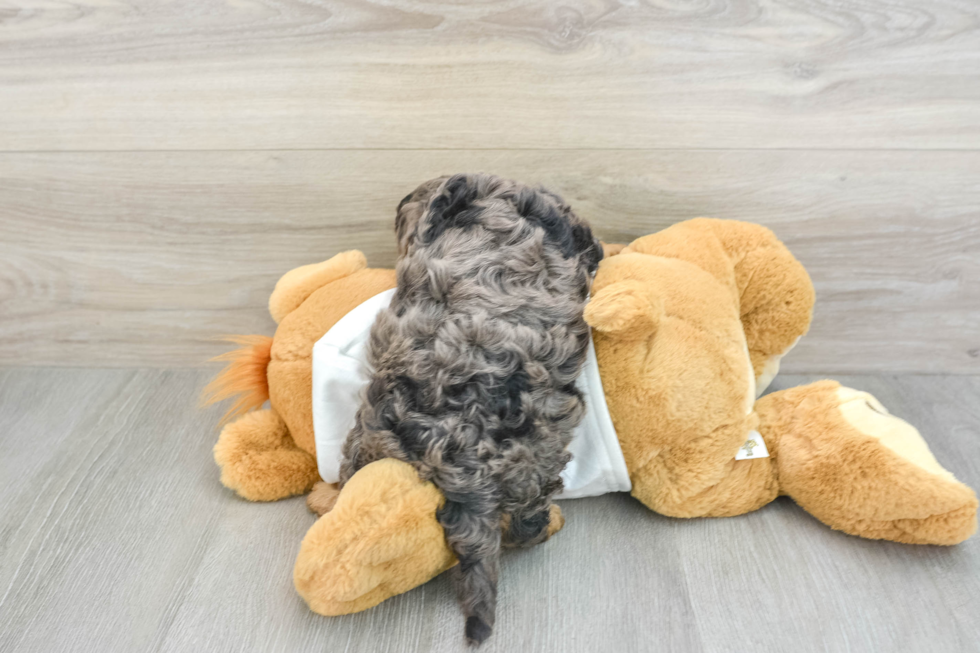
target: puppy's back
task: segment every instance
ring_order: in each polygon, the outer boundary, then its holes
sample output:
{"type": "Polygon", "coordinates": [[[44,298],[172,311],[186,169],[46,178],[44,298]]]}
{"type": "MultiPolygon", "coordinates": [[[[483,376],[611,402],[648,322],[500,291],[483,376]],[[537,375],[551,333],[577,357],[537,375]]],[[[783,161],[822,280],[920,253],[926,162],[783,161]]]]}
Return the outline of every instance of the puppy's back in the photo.
{"type": "Polygon", "coordinates": [[[445,494],[447,500],[438,517],[460,562],[456,573],[457,589],[467,618],[466,637],[476,643],[489,636],[494,620],[501,514],[511,515],[511,534],[530,541],[543,533],[552,496],[561,489],[560,471],[569,458],[565,448],[585,409],[575,385],[589,339],[582,315],[590,281],[603,251],[591,231],[556,195],[488,175],[459,175],[423,185],[401,203],[397,225],[399,240],[398,289],[390,307],[380,315],[372,333],[370,356],[375,372],[351,440],[360,439],[354,470],[378,456],[393,454],[412,463],[445,494]]]}

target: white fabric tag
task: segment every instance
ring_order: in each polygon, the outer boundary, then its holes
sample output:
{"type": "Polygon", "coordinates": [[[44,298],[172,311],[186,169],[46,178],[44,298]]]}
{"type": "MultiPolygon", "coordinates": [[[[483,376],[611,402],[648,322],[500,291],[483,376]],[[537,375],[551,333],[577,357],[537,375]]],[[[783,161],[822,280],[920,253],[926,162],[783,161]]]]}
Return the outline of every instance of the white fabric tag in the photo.
{"type": "Polygon", "coordinates": [[[743,460],[769,457],[769,453],[760,433],[757,431],[753,430],[748,433],[748,438],[745,442],[739,449],[734,460],[743,460]]]}

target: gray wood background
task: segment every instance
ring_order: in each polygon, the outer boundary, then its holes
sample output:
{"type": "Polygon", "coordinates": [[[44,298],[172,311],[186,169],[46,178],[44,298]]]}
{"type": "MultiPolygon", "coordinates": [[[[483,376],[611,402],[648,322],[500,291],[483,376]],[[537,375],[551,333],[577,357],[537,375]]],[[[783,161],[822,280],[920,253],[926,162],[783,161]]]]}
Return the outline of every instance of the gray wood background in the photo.
{"type": "Polygon", "coordinates": [[[397,201],[423,179],[446,172],[484,170],[547,184],[567,197],[607,240],[628,240],[698,214],[752,220],[773,227],[810,269],[819,293],[814,329],[785,364],[790,371],[980,372],[980,6],[972,0],[617,2],[498,1],[401,3],[361,0],[200,0],[55,3],[15,0],[0,7],[0,365],[196,366],[224,348],[211,338],[224,333],[272,332],[264,304],[277,277],[292,266],[325,259],[344,248],[362,247],[375,265],[392,264],[392,215],[397,201]]]}

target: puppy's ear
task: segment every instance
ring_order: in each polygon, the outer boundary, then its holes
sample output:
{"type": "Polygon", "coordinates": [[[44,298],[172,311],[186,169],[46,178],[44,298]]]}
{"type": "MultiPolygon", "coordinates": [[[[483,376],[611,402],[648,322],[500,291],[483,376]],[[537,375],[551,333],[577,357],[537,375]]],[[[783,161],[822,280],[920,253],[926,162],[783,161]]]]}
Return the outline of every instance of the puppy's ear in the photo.
{"type": "Polygon", "coordinates": [[[602,244],[593,234],[587,222],[579,218],[560,196],[544,188],[535,188],[519,185],[511,198],[518,213],[529,221],[541,227],[549,241],[560,249],[565,258],[579,257],[580,261],[591,274],[595,272],[603,256],[602,244]]]}
{"type": "Polygon", "coordinates": [[[568,215],[573,222],[572,237],[576,252],[581,256],[580,260],[584,262],[591,275],[595,273],[601,260],[604,256],[604,248],[600,240],[594,236],[588,224],[581,220],[568,208],[568,215]]]}
{"type": "Polygon", "coordinates": [[[426,181],[403,198],[396,209],[395,229],[400,255],[404,255],[409,245],[417,235],[419,222],[433,195],[448,178],[444,176],[426,181]]]}
{"type": "Polygon", "coordinates": [[[624,338],[642,338],[654,332],[663,314],[663,304],[659,297],[651,294],[647,286],[636,280],[622,280],[598,289],[585,308],[584,317],[587,323],[598,331],[624,338]]]}
{"type": "Polygon", "coordinates": [[[420,226],[423,241],[430,242],[442,235],[447,229],[468,226],[478,218],[478,211],[473,211],[473,204],[481,194],[480,177],[476,175],[459,174],[449,177],[428,204],[422,226],[420,226]]]}

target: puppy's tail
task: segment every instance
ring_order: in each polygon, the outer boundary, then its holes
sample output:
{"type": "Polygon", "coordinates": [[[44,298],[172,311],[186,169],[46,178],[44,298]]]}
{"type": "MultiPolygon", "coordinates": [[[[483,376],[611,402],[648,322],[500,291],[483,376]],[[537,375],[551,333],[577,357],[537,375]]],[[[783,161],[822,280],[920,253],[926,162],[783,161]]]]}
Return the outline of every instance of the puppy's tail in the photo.
{"type": "Polygon", "coordinates": [[[258,335],[239,335],[222,338],[241,347],[216,357],[210,361],[228,362],[226,366],[202,391],[201,406],[207,406],[229,398],[236,398],[235,402],[222,418],[221,424],[260,406],[269,399],[269,389],[267,377],[267,368],[271,359],[272,337],[258,335]]]}
{"type": "Polygon", "coordinates": [[[466,618],[465,633],[468,644],[479,645],[490,636],[494,625],[501,540],[500,521],[497,507],[471,495],[449,499],[450,493],[444,506],[437,517],[443,526],[447,541],[459,560],[459,564],[453,569],[456,592],[466,618]]]}

